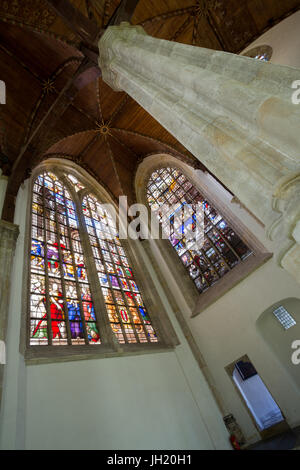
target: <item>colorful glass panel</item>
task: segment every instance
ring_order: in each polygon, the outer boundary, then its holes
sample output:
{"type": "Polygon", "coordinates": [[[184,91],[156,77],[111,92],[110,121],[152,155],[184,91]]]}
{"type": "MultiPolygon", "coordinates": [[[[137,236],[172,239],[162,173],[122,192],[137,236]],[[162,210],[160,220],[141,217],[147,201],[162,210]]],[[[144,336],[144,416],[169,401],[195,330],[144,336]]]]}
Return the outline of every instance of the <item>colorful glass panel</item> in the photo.
{"type": "Polygon", "coordinates": [[[119,343],[156,343],[158,340],[145,307],[137,284],[134,279],[134,274],[128,259],[119,239],[117,230],[114,221],[106,209],[98,201],[94,196],[90,195],[84,198],[83,203],[83,211],[86,225],[95,260],[95,265],[97,269],[102,292],[105,302],[107,312],[112,329],[119,343]]]}
{"type": "MultiPolygon", "coordinates": [[[[169,241],[189,273],[199,292],[205,291],[239,263],[246,259],[252,252],[222,216],[196,187],[177,169],[168,167],[157,170],[150,177],[147,187],[147,197],[150,208],[154,211],[161,222],[166,223],[161,212],[161,206],[176,205],[179,211],[186,203],[194,207],[198,204],[203,208],[204,218],[204,232],[201,242],[188,240],[183,236],[180,240],[170,231],[169,241]]],[[[172,227],[172,218],[166,220],[172,227]]]]}
{"type": "Polygon", "coordinates": [[[97,323],[82,248],[75,205],[65,187],[53,173],[44,173],[36,178],[33,188],[32,207],[32,227],[30,277],[30,345],[71,345],[96,344],[100,343],[99,329],[97,323]]]}

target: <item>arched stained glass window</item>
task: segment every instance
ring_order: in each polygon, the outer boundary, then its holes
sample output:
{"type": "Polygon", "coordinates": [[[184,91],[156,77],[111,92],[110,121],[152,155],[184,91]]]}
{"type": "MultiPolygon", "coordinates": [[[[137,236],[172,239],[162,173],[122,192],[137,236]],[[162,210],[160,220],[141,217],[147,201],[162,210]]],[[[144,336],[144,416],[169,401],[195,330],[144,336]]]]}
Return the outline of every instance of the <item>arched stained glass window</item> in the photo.
{"type": "Polygon", "coordinates": [[[99,329],[97,325],[83,253],[75,206],[68,191],[55,175],[49,173],[45,173],[36,179],[33,189],[32,216],[31,260],[30,281],[31,288],[30,303],[30,345],[63,345],[100,344],[99,329]]]}
{"type": "Polygon", "coordinates": [[[94,350],[94,345],[115,351],[114,341],[125,346],[134,343],[141,346],[160,342],[151,321],[135,279],[130,261],[118,237],[116,222],[105,204],[101,204],[95,196],[89,194],[86,183],[82,182],[72,174],[67,174],[61,171],[44,171],[33,181],[30,256],[29,338],[28,345],[32,347],[47,346],[85,346],[94,350]],[[101,324],[104,318],[107,326],[101,324]]]}
{"type": "Polygon", "coordinates": [[[270,61],[273,54],[273,50],[271,46],[267,45],[263,45],[261,46],[257,46],[249,50],[243,54],[241,55],[246,56],[266,62],[270,61]]]}
{"type": "Polygon", "coordinates": [[[147,198],[151,209],[157,213],[158,218],[162,221],[162,206],[175,205],[174,210],[179,210],[186,204],[190,204],[193,208],[197,204],[202,205],[204,216],[204,235],[200,244],[197,240],[186,240],[184,237],[180,239],[170,232],[169,240],[188,272],[199,292],[204,292],[237,265],[253,253],[211,203],[189,180],[186,176],[177,169],[168,167],[159,169],[152,173],[147,186],[147,198]]]}
{"type": "Polygon", "coordinates": [[[83,203],[83,211],[100,283],[105,302],[107,312],[112,329],[119,343],[138,343],[157,342],[157,338],[144,305],[141,294],[134,278],[133,272],[128,259],[120,241],[115,223],[108,211],[99,203],[95,197],[89,195],[84,198],[83,203]]]}

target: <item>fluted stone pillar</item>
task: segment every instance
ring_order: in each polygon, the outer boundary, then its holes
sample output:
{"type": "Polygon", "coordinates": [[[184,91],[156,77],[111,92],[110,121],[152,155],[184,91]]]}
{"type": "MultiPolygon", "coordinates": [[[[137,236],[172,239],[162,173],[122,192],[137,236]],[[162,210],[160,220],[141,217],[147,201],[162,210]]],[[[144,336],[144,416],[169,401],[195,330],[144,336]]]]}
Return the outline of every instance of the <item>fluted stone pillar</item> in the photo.
{"type": "Polygon", "coordinates": [[[131,26],[126,22],[118,26],[109,27],[99,41],[99,63],[104,81],[116,90],[125,91],[145,109],[172,134],[239,198],[242,203],[266,225],[268,236],[276,241],[278,260],[300,283],[300,162],[299,158],[300,140],[300,107],[292,103],[292,83],[300,78],[300,70],[268,63],[237,55],[161,40],[148,36],[141,27],[131,26]]]}
{"type": "MultiPolygon", "coordinates": [[[[0,340],[5,342],[6,336],[7,323],[11,282],[11,277],[13,261],[17,238],[18,238],[19,230],[18,226],[0,219],[0,340]]],[[[0,364],[0,405],[1,403],[4,365],[0,364]]]]}

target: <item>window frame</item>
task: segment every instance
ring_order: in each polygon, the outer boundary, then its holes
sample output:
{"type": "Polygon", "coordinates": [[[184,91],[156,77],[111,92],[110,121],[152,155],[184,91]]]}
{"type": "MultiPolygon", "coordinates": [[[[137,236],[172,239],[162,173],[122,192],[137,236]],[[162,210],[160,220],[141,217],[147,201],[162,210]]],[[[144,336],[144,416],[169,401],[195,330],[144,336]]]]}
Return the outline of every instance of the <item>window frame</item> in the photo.
{"type": "Polygon", "coordinates": [[[141,241],[127,240],[121,240],[122,246],[134,271],[134,277],[138,285],[158,339],[158,343],[133,343],[119,344],[116,339],[111,329],[103,296],[93,260],[86,260],[92,254],[88,233],[84,231],[83,214],[81,210],[77,215],[80,220],[80,225],[79,229],[85,262],[89,274],[89,278],[100,336],[101,344],[63,345],[30,345],[30,255],[31,239],[33,186],[38,175],[44,172],[51,172],[56,175],[72,196],[77,212],[82,203],[84,196],[90,194],[94,195],[100,203],[111,203],[117,210],[117,204],[108,193],[105,188],[95,181],[93,177],[80,167],[72,162],[62,159],[51,158],[36,167],[31,176],[28,192],[27,211],[24,246],[24,255],[23,278],[21,334],[20,339],[20,352],[24,355],[26,363],[35,364],[119,356],[161,352],[174,349],[179,343],[178,338],[161,301],[149,276],[146,275],[147,268],[141,256],[137,256],[137,250],[134,245],[141,241]],[[77,193],[65,175],[68,173],[73,174],[86,188],[77,193]],[[89,249],[85,250],[88,244],[89,249]]]}
{"type": "MultiPolygon", "coordinates": [[[[170,154],[157,154],[146,157],[137,169],[135,181],[135,185],[138,203],[144,204],[151,210],[148,203],[146,191],[148,181],[153,172],[162,168],[170,167],[178,169],[208,200],[213,206],[217,210],[249,248],[254,253],[238,264],[204,292],[199,293],[186,268],[173,248],[168,240],[159,239],[153,241],[156,245],[162,256],[167,262],[177,285],[191,311],[191,317],[194,318],[225,294],[255,270],[261,266],[270,259],[273,255],[267,251],[263,245],[246,226],[245,224],[241,222],[216,194],[205,184],[200,184],[196,177],[194,168],[170,154]]],[[[148,245],[148,252],[150,248],[148,245]]]]}

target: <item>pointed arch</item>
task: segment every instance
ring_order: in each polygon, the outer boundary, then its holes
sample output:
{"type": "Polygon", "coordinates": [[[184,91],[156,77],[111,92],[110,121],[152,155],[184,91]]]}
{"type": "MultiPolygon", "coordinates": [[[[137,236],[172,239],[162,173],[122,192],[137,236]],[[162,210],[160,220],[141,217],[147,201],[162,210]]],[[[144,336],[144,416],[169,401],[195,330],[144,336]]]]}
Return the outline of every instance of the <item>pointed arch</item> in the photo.
{"type": "Polygon", "coordinates": [[[30,292],[26,292],[28,310],[25,355],[28,360],[61,360],[62,355],[68,361],[79,355],[86,358],[101,354],[108,355],[165,349],[179,343],[176,336],[146,272],[144,262],[137,257],[132,258],[133,251],[128,240],[120,241],[118,234],[118,225],[111,216],[111,211],[117,211],[117,205],[107,192],[85,171],[69,160],[57,159],[48,159],[37,167],[33,175],[30,208],[29,246],[30,253],[28,265],[30,292]]]}
{"type": "Polygon", "coordinates": [[[85,261],[79,228],[78,214],[72,197],[66,187],[54,173],[48,172],[43,172],[36,178],[33,187],[32,204],[30,280],[30,345],[65,345],[100,344],[99,327],[96,320],[85,261]]]}
{"type": "Polygon", "coordinates": [[[151,251],[156,260],[160,273],[169,287],[169,294],[170,302],[174,301],[174,284],[179,302],[185,301],[194,317],[199,314],[272,256],[248,228],[233,214],[232,195],[209,174],[194,168],[171,155],[163,153],[149,156],[141,162],[136,172],[135,185],[137,201],[148,206],[150,212],[150,207],[159,211],[162,203],[170,201],[181,206],[187,203],[192,206],[199,203],[204,210],[204,226],[203,247],[189,246],[177,238],[161,239],[153,240],[151,251]]]}

